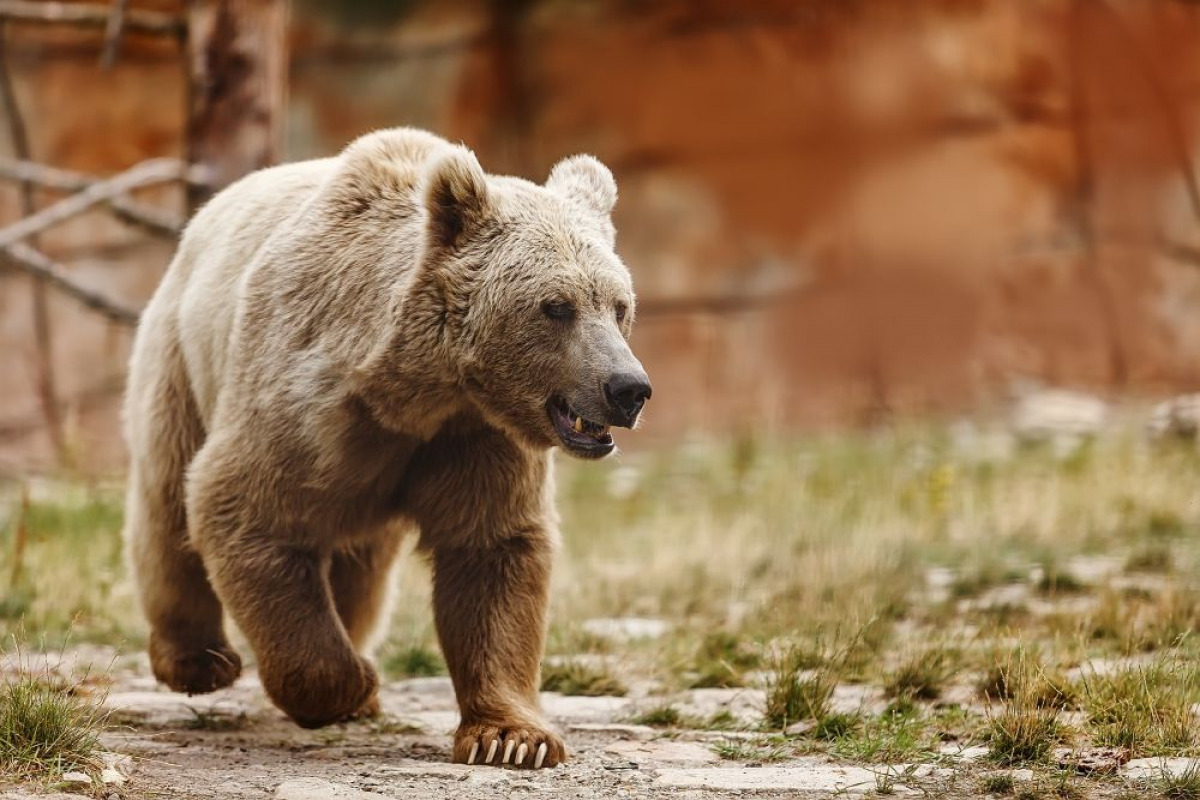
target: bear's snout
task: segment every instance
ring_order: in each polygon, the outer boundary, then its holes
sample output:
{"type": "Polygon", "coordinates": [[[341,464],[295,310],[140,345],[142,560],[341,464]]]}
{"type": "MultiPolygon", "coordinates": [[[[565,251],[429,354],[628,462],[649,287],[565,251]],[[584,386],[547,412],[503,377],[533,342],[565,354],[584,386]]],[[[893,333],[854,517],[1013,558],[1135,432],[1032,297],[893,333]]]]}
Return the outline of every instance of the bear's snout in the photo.
{"type": "Polygon", "coordinates": [[[628,427],[633,427],[645,403],[651,397],[652,389],[648,377],[643,371],[616,373],[603,386],[605,397],[616,418],[613,423],[628,427]]]}

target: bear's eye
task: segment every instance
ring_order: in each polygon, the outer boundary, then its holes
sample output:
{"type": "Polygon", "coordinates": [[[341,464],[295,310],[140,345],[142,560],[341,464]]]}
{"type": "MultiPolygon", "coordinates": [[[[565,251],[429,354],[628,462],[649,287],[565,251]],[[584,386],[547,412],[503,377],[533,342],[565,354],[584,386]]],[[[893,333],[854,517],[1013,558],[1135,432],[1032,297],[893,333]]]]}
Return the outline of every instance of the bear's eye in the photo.
{"type": "Polygon", "coordinates": [[[622,324],[625,320],[628,310],[627,306],[623,303],[618,303],[615,310],[616,318],[618,324],[622,324]]]}
{"type": "Polygon", "coordinates": [[[570,302],[561,300],[546,301],[542,305],[542,310],[546,317],[556,321],[569,321],[575,317],[575,308],[570,302]]]}

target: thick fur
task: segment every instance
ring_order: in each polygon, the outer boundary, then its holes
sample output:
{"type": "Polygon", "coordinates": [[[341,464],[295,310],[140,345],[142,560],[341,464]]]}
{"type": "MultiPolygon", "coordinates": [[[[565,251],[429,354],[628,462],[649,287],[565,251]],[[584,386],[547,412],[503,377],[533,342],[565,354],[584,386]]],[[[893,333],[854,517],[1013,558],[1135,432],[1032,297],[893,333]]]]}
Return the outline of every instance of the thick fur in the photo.
{"type": "Polygon", "coordinates": [[[251,644],[270,699],[303,726],[320,726],[373,710],[378,680],[368,655],[385,611],[389,571],[403,532],[416,531],[434,566],[434,617],[462,712],[453,757],[464,762],[493,738],[547,748],[545,766],[566,758],[564,743],[541,717],[537,698],[551,558],[557,539],[549,448],[559,442],[545,406],[558,395],[591,419],[604,418],[604,376],[639,367],[627,345],[634,301],[629,274],[614,252],[610,210],[617,192],[609,171],[589,156],[564,160],[545,185],[485,174],[470,151],[418,130],[396,129],[364,136],[336,157],[255,172],[217,195],[191,222],[165,278],[143,316],[131,363],[125,419],[131,460],[126,534],[130,559],[151,630],[150,653],[155,676],[178,691],[206,692],[231,684],[242,666],[222,627],[227,611],[251,644]],[[569,302],[577,312],[569,323],[546,317],[547,302],[569,302]]]}

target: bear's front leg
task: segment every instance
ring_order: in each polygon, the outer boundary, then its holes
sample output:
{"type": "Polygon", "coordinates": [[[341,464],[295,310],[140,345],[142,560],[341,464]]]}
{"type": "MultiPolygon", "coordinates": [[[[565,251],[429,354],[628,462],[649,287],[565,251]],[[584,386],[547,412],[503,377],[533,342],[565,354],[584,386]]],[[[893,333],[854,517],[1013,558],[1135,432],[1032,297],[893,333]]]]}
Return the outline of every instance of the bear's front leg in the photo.
{"type": "Polygon", "coordinates": [[[453,760],[460,763],[533,768],[554,767],[568,756],[563,741],[542,716],[538,700],[540,661],[544,647],[549,575],[552,549],[548,535],[536,530],[482,545],[435,548],[434,553],[434,604],[437,629],[458,700],[462,719],[455,736],[453,760]]]}
{"type": "Polygon", "coordinates": [[[271,700],[301,726],[313,728],[345,720],[372,711],[379,682],[371,664],[356,653],[337,614],[326,575],[328,556],[309,549],[278,544],[265,535],[220,538],[206,549],[205,561],[219,596],[250,643],[257,657],[261,682],[271,700]]]}

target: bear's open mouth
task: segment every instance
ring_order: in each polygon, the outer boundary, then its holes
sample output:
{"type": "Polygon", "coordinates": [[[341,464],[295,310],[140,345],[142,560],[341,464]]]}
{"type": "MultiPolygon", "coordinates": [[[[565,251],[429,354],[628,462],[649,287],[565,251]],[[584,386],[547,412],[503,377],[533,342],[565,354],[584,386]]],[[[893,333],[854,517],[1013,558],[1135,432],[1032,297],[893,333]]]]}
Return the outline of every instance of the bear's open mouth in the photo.
{"type": "Polygon", "coordinates": [[[614,444],[608,425],[593,422],[578,414],[562,398],[554,397],[547,404],[548,413],[557,434],[566,448],[574,453],[587,457],[600,457],[607,454],[613,450],[614,444]]]}

